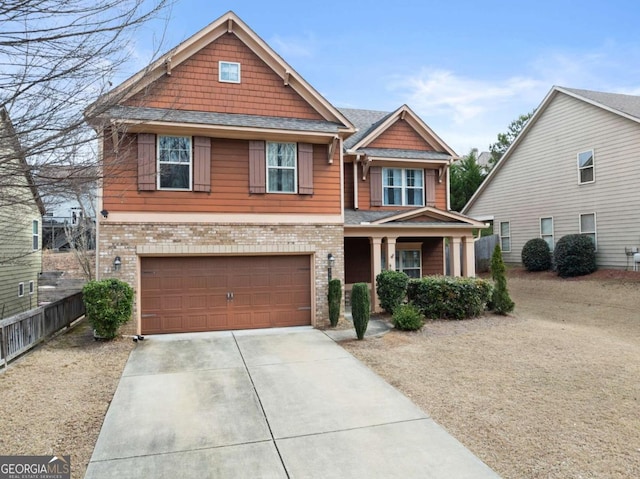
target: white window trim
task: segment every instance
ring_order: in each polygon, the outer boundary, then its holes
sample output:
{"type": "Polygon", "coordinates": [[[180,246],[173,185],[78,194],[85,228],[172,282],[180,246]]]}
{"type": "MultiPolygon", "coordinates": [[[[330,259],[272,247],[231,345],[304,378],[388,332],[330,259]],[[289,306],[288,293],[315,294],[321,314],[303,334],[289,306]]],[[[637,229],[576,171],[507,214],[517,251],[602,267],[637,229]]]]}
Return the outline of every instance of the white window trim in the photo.
{"type": "Polygon", "coordinates": [[[421,279],[423,270],[422,255],[422,243],[396,243],[396,254],[399,262],[400,269],[399,267],[398,271],[403,271],[402,264],[402,257],[398,254],[402,251],[417,251],[419,254],[420,265],[419,268],[419,276],[421,279]]]}
{"type": "Polygon", "coordinates": [[[39,246],[40,244],[39,239],[39,235],[40,225],[38,220],[32,220],[32,250],[35,251],[39,250],[39,246]],[[35,225],[36,227],[37,232],[33,233],[33,229],[35,225]],[[34,243],[38,247],[34,248],[33,249],[34,243]]]}
{"type": "Polygon", "coordinates": [[[551,246],[551,250],[552,252],[555,246],[555,230],[554,217],[552,216],[548,216],[546,217],[540,217],[539,219],[539,223],[540,237],[542,240],[546,236],[550,236],[552,240],[553,246],[551,246]],[[551,234],[544,235],[542,229],[542,220],[544,220],[545,219],[550,219],[552,228],[551,229],[551,234]]]}
{"type": "Polygon", "coordinates": [[[241,65],[239,62],[225,61],[221,61],[223,60],[219,61],[218,69],[219,73],[219,82],[228,83],[233,83],[237,84],[241,83],[241,65]],[[233,80],[223,79],[222,76],[222,66],[223,64],[232,65],[237,65],[238,69],[238,80],[233,80]]]}
{"type": "Polygon", "coordinates": [[[511,243],[512,238],[511,234],[510,221],[502,221],[498,222],[499,231],[500,245],[502,252],[511,252],[511,243]],[[502,229],[501,224],[505,223],[509,225],[508,229],[508,233],[510,233],[506,236],[502,236],[502,229]],[[507,250],[502,248],[502,239],[504,238],[509,238],[509,249],[507,250]]]}
{"type": "Polygon", "coordinates": [[[578,222],[579,232],[581,235],[585,234],[594,234],[594,248],[596,252],[598,248],[597,229],[597,217],[596,212],[591,212],[589,213],[580,213],[578,218],[578,222]],[[588,231],[582,231],[582,216],[586,216],[589,215],[593,215],[594,219],[594,232],[588,231]]]}
{"type": "MultiPolygon", "coordinates": [[[[177,135],[157,135],[156,142],[156,160],[157,182],[157,191],[193,191],[193,136],[177,135]],[[162,137],[189,138],[190,145],[189,152],[189,188],[173,188],[161,187],[160,148],[160,138],[162,137]]],[[[184,163],[179,163],[161,162],[168,164],[177,164],[184,165],[184,163]]]]}
{"type": "Polygon", "coordinates": [[[34,280],[30,280],[29,283],[29,295],[33,295],[35,291],[35,287],[34,280]]]}
{"type": "Polygon", "coordinates": [[[279,142],[266,142],[265,148],[266,176],[265,180],[266,182],[266,189],[267,193],[274,194],[296,195],[298,191],[298,144],[294,142],[279,142]],[[269,144],[290,144],[294,145],[295,158],[293,167],[285,167],[269,166],[269,144]],[[269,187],[269,169],[275,169],[294,170],[294,186],[293,191],[272,191],[269,187]]]}
{"type": "Polygon", "coordinates": [[[18,297],[23,297],[24,295],[24,282],[19,282],[18,287],[18,297]]]}
{"type": "Polygon", "coordinates": [[[595,154],[595,150],[596,149],[592,148],[581,151],[576,154],[576,161],[578,172],[578,185],[582,185],[595,183],[596,179],[595,170],[595,161],[596,163],[595,154]],[[587,152],[591,152],[593,160],[592,166],[586,167],[580,167],[580,163],[579,159],[579,155],[587,152]],[[581,182],[581,171],[590,168],[591,168],[593,172],[593,179],[590,181],[581,182]]]}
{"type": "Polygon", "coordinates": [[[383,206],[402,206],[421,207],[425,205],[425,176],[424,169],[420,168],[408,168],[382,167],[382,186],[383,206]],[[417,188],[407,186],[407,170],[418,171],[422,174],[422,188],[421,203],[416,205],[407,205],[406,194],[408,189],[419,189],[417,188]],[[401,170],[401,180],[402,184],[399,186],[393,186],[393,187],[385,185],[385,171],[390,169],[396,169],[401,170]],[[401,190],[401,204],[388,204],[386,195],[384,190],[389,188],[401,190]]]}

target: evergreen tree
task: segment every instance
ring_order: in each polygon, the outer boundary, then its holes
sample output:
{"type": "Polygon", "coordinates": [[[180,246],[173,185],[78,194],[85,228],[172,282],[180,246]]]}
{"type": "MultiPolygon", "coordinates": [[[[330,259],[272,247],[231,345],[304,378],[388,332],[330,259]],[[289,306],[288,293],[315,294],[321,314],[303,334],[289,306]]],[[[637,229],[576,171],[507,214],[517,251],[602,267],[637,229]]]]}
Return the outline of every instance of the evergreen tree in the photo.
{"type": "Polygon", "coordinates": [[[492,255],[491,268],[491,273],[494,284],[494,290],[492,296],[490,307],[496,314],[505,315],[513,311],[515,304],[511,299],[508,292],[507,286],[506,269],[502,257],[501,249],[499,244],[497,244],[492,255]]]}

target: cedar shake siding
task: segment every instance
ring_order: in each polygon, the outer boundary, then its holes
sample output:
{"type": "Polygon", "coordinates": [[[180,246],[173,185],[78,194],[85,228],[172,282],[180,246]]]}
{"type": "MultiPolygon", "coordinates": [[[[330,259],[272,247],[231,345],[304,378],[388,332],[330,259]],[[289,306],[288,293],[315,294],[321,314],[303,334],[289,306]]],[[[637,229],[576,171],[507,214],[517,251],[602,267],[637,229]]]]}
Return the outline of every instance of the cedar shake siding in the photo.
{"type": "Polygon", "coordinates": [[[251,50],[232,33],[227,33],[199,51],[190,58],[171,70],[171,75],[164,75],[147,89],[140,92],[124,103],[123,105],[208,112],[243,114],[316,120],[323,120],[322,116],[315,110],[296,92],[284,84],[283,80],[251,50]],[[219,61],[237,62],[241,64],[241,83],[227,83],[218,81],[219,61]]]}
{"type": "Polygon", "coordinates": [[[431,151],[435,149],[428,143],[404,120],[399,120],[394,123],[381,134],[366,146],[370,148],[385,148],[407,150],[431,151]]]}
{"type": "MultiPolygon", "coordinates": [[[[111,135],[105,135],[105,171],[103,201],[103,209],[114,212],[146,212],[269,213],[341,214],[340,195],[340,168],[339,155],[331,165],[327,162],[328,145],[298,143],[298,194],[276,193],[264,193],[265,172],[250,171],[251,146],[263,148],[262,160],[264,156],[264,142],[200,137],[192,137],[195,146],[194,163],[194,181],[194,191],[178,191],[156,190],[155,172],[152,181],[148,181],[140,188],[139,165],[140,136],[148,143],[148,137],[156,135],[128,135],[115,156],[111,143],[111,135]],[[198,155],[204,155],[209,152],[208,162],[201,158],[199,166],[196,161],[198,155]],[[251,182],[261,184],[262,190],[250,188],[251,182]]],[[[144,172],[151,168],[148,159],[143,161],[144,172]]],[[[152,149],[147,143],[142,150],[148,152],[152,149]]],[[[264,160],[256,163],[264,167],[264,160]]],[[[151,162],[154,170],[156,162],[151,162]]]]}

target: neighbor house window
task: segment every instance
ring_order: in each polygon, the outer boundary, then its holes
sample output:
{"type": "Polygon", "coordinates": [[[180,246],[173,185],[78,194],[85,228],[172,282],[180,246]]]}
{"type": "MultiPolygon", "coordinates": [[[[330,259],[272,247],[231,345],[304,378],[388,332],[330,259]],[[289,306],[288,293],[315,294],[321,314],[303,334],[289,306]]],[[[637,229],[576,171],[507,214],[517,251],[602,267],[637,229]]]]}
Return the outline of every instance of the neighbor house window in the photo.
{"type": "Polygon", "coordinates": [[[29,282],[29,293],[30,295],[34,294],[35,289],[34,284],[34,282],[35,281],[31,280],[29,282]]]}
{"type": "Polygon", "coordinates": [[[24,283],[22,282],[21,281],[18,285],[18,297],[23,297],[24,295],[24,283]]]}
{"type": "Polygon", "coordinates": [[[540,237],[546,241],[549,246],[550,250],[553,251],[554,247],[553,217],[548,217],[546,218],[540,218],[540,237]]]}
{"type": "Polygon", "coordinates": [[[411,169],[383,168],[382,172],[383,180],[383,204],[386,206],[424,206],[424,174],[422,169],[411,169]]]}
{"type": "Polygon", "coordinates": [[[408,275],[411,278],[421,278],[421,250],[396,250],[396,270],[401,271],[408,275]]]}
{"type": "Polygon", "coordinates": [[[191,190],[192,163],[192,156],[191,137],[175,136],[158,136],[158,153],[159,189],[180,190],[191,190]]]}
{"type": "Polygon", "coordinates": [[[219,81],[222,82],[236,83],[240,83],[240,63],[235,62],[219,61],[219,81]]]}
{"type": "Polygon", "coordinates": [[[39,221],[37,220],[33,220],[32,223],[32,249],[35,251],[39,249],[39,221]]]}
{"type": "Polygon", "coordinates": [[[296,169],[297,161],[296,157],[297,153],[296,143],[281,143],[269,142],[267,145],[267,192],[272,193],[295,193],[297,189],[297,173],[296,169]]]}
{"type": "Polygon", "coordinates": [[[594,150],[589,150],[584,152],[578,153],[577,158],[578,163],[579,179],[579,184],[591,183],[595,181],[594,164],[594,150]]]}
{"type": "Polygon", "coordinates": [[[596,213],[590,213],[588,214],[580,214],[579,222],[580,230],[580,234],[590,237],[594,243],[594,247],[597,249],[596,219],[596,213]]]}
{"type": "Polygon", "coordinates": [[[511,248],[511,242],[510,244],[511,239],[510,234],[510,222],[500,222],[500,240],[501,248],[503,252],[510,252],[511,248]]]}

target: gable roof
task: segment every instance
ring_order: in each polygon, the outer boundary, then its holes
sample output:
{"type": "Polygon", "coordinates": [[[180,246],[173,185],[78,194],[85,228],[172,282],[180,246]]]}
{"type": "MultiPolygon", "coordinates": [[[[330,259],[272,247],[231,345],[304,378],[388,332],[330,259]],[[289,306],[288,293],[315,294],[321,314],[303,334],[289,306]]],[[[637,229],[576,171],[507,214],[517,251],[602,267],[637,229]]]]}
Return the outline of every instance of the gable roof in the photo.
{"type": "Polygon", "coordinates": [[[16,133],[8,113],[5,107],[0,107],[0,150],[7,150],[7,153],[0,153],[0,165],[9,163],[2,160],[2,156],[6,156],[8,160],[15,158],[18,162],[18,167],[24,174],[29,188],[33,196],[34,200],[41,215],[45,215],[45,208],[36,186],[29,166],[27,162],[18,137],[16,133]]]}
{"type": "Polygon", "coordinates": [[[342,131],[350,133],[356,130],[346,117],[308,83],[265,42],[233,12],[229,11],[207,26],[171,50],[167,52],[147,67],[134,75],[109,92],[103,95],[86,109],[86,116],[92,116],[103,112],[113,106],[131,97],[164,75],[169,71],[187,60],[194,54],[226,33],[233,33],[278,75],[283,79],[284,84],[290,87],[295,91],[324,118],[328,121],[340,124],[342,131]]]}
{"type": "Polygon", "coordinates": [[[509,159],[521,141],[525,138],[529,131],[558,94],[564,94],[635,122],[640,123],[640,96],[603,92],[554,86],[547,94],[523,129],[491,171],[464,207],[461,213],[466,214],[477,199],[489,185],[502,167],[509,159]]]}
{"type": "Polygon", "coordinates": [[[435,148],[437,152],[446,154],[448,158],[457,158],[458,156],[418,115],[405,104],[393,112],[385,112],[369,110],[347,109],[339,109],[359,130],[344,142],[346,152],[353,153],[357,152],[363,153],[362,149],[366,148],[371,143],[392,125],[401,119],[406,120],[416,133],[435,148]]]}
{"type": "Polygon", "coordinates": [[[399,224],[407,224],[412,226],[429,225],[442,225],[445,221],[448,226],[459,225],[463,225],[467,227],[484,228],[486,224],[456,212],[450,211],[445,211],[432,207],[426,206],[415,209],[407,210],[363,210],[345,209],[345,226],[367,225],[390,226],[396,226],[399,224]],[[410,220],[424,216],[429,217],[433,221],[412,221],[410,220]]]}

